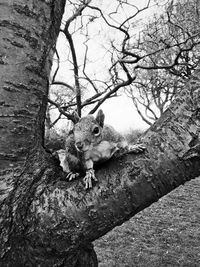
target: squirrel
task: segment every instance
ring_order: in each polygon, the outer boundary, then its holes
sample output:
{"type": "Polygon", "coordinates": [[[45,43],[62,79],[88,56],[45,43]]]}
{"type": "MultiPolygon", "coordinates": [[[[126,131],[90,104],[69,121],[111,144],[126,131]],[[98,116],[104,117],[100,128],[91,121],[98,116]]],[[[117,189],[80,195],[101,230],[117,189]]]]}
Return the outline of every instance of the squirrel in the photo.
{"type": "Polygon", "coordinates": [[[102,110],[100,108],[95,119],[91,114],[81,118],[75,112],[74,117],[75,123],[73,129],[69,135],[66,140],[65,149],[65,157],[63,163],[63,170],[65,171],[70,170],[66,178],[70,181],[78,177],[80,173],[85,172],[85,176],[83,180],[85,184],[85,188],[87,189],[92,187],[92,180],[97,181],[94,170],[94,165],[108,160],[118,151],[123,148],[130,152],[138,153],[143,151],[146,148],[141,144],[137,144],[133,146],[129,146],[124,137],[119,133],[110,125],[104,125],[105,116],[102,110]]]}

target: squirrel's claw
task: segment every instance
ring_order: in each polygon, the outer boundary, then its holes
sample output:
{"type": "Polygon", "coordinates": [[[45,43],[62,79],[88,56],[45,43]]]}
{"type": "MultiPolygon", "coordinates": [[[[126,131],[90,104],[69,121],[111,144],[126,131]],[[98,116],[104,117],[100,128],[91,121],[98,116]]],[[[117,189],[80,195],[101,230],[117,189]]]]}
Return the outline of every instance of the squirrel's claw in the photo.
{"type": "Polygon", "coordinates": [[[78,173],[69,172],[66,177],[67,180],[71,181],[77,178],[79,175],[78,173]]]}
{"type": "Polygon", "coordinates": [[[129,146],[129,152],[140,153],[138,152],[143,152],[146,148],[143,144],[137,144],[129,146]]]}
{"type": "Polygon", "coordinates": [[[92,179],[95,181],[97,181],[97,179],[95,175],[95,173],[93,169],[90,169],[86,171],[86,174],[83,180],[85,184],[85,188],[88,189],[88,188],[92,188],[92,179]]]}

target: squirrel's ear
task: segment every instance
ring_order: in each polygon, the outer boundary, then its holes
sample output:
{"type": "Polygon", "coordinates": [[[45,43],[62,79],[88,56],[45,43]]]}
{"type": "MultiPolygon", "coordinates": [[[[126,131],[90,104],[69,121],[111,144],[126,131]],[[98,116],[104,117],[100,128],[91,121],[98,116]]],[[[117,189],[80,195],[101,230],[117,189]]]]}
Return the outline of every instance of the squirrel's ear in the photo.
{"type": "Polygon", "coordinates": [[[77,112],[75,110],[73,113],[73,122],[76,124],[80,119],[80,118],[77,112]]]}
{"type": "Polygon", "coordinates": [[[96,120],[99,124],[102,128],[104,124],[104,122],[105,116],[102,110],[100,109],[97,114],[96,119],[96,120]]]}

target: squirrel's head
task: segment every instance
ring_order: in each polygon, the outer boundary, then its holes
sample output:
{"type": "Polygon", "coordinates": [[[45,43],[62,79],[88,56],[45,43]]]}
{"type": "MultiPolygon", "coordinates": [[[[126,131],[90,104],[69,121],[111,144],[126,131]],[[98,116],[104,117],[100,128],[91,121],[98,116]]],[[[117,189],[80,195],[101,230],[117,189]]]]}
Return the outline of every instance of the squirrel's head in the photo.
{"type": "Polygon", "coordinates": [[[104,120],[105,116],[102,110],[99,110],[97,114],[96,118],[95,118],[91,115],[86,116],[81,118],[80,119],[76,113],[76,122],[74,126],[73,132],[74,136],[75,144],[76,147],[79,152],[85,152],[91,149],[96,145],[97,145],[101,142],[102,138],[102,132],[104,124],[104,120]]]}

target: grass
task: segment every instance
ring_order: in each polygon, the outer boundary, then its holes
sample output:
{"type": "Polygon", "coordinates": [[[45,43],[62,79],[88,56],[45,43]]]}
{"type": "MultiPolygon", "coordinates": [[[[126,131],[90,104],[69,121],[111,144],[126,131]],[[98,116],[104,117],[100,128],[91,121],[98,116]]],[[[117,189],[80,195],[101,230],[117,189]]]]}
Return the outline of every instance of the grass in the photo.
{"type": "Polygon", "coordinates": [[[200,267],[200,177],[181,186],[152,205],[136,215],[131,220],[116,228],[100,239],[94,242],[99,262],[99,267],[169,267],[173,266],[190,267],[200,267]]]}

